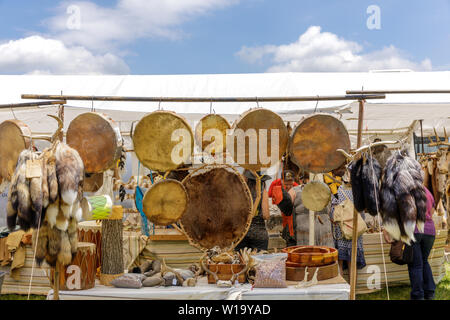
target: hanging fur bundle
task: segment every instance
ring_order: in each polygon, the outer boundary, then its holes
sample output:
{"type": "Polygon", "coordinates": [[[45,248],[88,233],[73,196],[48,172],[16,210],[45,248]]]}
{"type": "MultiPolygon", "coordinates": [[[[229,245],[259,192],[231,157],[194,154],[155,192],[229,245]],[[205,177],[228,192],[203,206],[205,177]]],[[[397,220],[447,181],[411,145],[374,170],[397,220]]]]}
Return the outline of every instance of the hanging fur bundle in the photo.
{"type": "Polygon", "coordinates": [[[403,152],[396,151],[387,161],[380,192],[381,205],[383,216],[383,224],[386,230],[394,239],[403,241],[408,244],[415,240],[414,235],[416,224],[419,231],[423,232],[427,209],[426,202],[426,193],[423,184],[423,178],[421,172],[421,166],[417,161],[408,156],[403,152]]]}
{"type": "Polygon", "coordinates": [[[378,214],[377,205],[379,206],[379,183],[381,176],[381,168],[377,160],[370,156],[364,156],[350,165],[351,182],[354,205],[357,211],[361,212],[365,210],[366,211],[373,216],[378,214]]]}

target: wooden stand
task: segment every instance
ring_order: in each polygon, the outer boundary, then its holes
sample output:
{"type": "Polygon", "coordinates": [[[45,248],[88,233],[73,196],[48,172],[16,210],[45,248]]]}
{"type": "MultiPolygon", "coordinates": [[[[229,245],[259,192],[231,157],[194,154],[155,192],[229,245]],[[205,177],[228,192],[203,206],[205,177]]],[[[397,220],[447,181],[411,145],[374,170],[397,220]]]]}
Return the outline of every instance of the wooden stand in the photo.
{"type": "Polygon", "coordinates": [[[117,277],[122,276],[124,271],[123,252],[123,223],[121,218],[116,220],[102,220],[102,239],[101,244],[102,258],[100,282],[104,285],[110,285],[110,282],[117,277]]]}

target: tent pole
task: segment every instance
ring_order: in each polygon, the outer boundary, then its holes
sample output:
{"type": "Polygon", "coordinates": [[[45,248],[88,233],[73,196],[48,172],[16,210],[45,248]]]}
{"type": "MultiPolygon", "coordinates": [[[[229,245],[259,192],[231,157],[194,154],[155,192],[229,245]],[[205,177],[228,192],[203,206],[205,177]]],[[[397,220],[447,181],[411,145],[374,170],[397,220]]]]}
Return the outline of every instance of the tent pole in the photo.
{"type": "MultiPolygon", "coordinates": [[[[356,294],[357,268],[357,232],[358,212],[355,208],[353,216],[353,223],[352,246],[351,262],[350,271],[350,300],[356,300],[356,294]]],[[[360,148],[362,143],[362,132],[364,113],[364,100],[359,100],[358,128],[357,144],[357,148],[360,148]]]]}
{"type": "Polygon", "coordinates": [[[423,120],[418,120],[420,121],[421,135],[422,152],[423,154],[424,152],[424,146],[423,133],[423,129],[422,124],[423,120]]]}
{"type": "Polygon", "coordinates": [[[285,97],[217,97],[213,98],[209,97],[134,97],[108,96],[88,96],[66,95],[48,95],[26,94],[22,94],[21,99],[46,99],[50,100],[54,99],[61,100],[70,100],[103,101],[114,101],[137,102],[209,102],[207,103],[216,102],[278,102],[301,101],[329,101],[340,100],[385,99],[385,95],[350,95],[328,96],[307,96],[285,97]]]}

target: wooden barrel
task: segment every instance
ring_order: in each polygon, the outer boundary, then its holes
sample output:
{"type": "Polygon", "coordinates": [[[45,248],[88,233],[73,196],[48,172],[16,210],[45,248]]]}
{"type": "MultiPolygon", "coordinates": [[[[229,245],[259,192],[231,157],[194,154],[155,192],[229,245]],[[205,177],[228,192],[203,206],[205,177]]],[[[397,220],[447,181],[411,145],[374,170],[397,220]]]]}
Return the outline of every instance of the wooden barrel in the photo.
{"type": "Polygon", "coordinates": [[[202,151],[208,152],[212,155],[215,155],[217,153],[226,153],[226,147],[227,138],[228,132],[226,131],[232,128],[229,123],[223,116],[215,114],[209,114],[204,116],[197,125],[195,131],[195,139],[196,143],[200,146],[202,151]],[[222,139],[216,140],[219,136],[222,139]]]}
{"type": "MultiPolygon", "coordinates": [[[[308,273],[307,277],[307,281],[311,281],[318,267],[317,276],[317,281],[321,281],[334,278],[339,275],[339,271],[338,262],[333,263],[328,265],[323,266],[311,267],[307,267],[307,271],[308,273]]],[[[286,280],[291,281],[301,281],[305,280],[305,273],[306,267],[290,267],[287,263],[286,268],[286,280]]]]}
{"type": "Polygon", "coordinates": [[[247,232],[251,222],[253,205],[250,191],[241,174],[233,168],[225,165],[214,165],[195,170],[183,180],[189,199],[187,209],[180,221],[182,228],[192,245],[202,250],[206,250],[218,246],[223,249],[227,249],[234,248],[243,238],[247,232]]]}
{"type": "Polygon", "coordinates": [[[289,153],[293,162],[305,171],[315,173],[326,173],[338,168],[345,163],[345,156],[335,150],[341,149],[349,153],[351,145],[347,130],[342,122],[333,116],[325,114],[313,114],[300,121],[293,130],[289,143],[289,153]]]}
{"type": "Polygon", "coordinates": [[[173,112],[167,111],[156,111],[143,117],[136,126],[132,137],[134,148],[136,155],[143,165],[151,170],[164,172],[176,169],[185,163],[190,161],[194,148],[194,137],[191,127],[184,118],[173,112]]]}
{"type": "MultiPolygon", "coordinates": [[[[73,259],[70,265],[64,267],[64,271],[60,272],[60,290],[66,291],[77,290],[85,290],[93,288],[95,286],[96,268],[96,248],[93,243],[79,242],[76,256],[73,259]]],[[[53,269],[52,272],[52,278],[53,280],[53,269]]]]}
{"type": "Polygon", "coordinates": [[[96,250],[96,258],[95,269],[99,268],[101,265],[101,238],[102,240],[101,231],[101,224],[97,224],[97,221],[85,221],[78,223],[78,238],[80,242],[84,242],[91,243],[95,244],[96,250]]]}
{"type": "Polygon", "coordinates": [[[171,179],[166,179],[158,182],[148,189],[143,199],[143,210],[149,221],[150,221],[156,225],[166,226],[175,223],[180,219],[181,219],[186,210],[188,201],[188,196],[185,188],[181,182],[171,179]]]}
{"type": "Polygon", "coordinates": [[[6,120],[0,124],[0,142],[1,146],[0,151],[0,176],[4,179],[10,181],[15,170],[18,158],[22,151],[30,147],[31,140],[21,135],[31,136],[31,131],[26,124],[19,120],[6,120]]]}
{"type": "Polygon", "coordinates": [[[122,152],[122,139],[119,127],[111,118],[106,115],[94,112],[89,112],[80,115],[70,122],[66,135],[66,140],[68,145],[78,151],[84,163],[85,172],[92,173],[100,173],[105,171],[114,167],[122,152]]]}
{"type": "Polygon", "coordinates": [[[331,191],[329,187],[325,183],[318,181],[311,181],[305,185],[301,193],[301,197],[303,205],[309,210],[317,212],[322,211],[328,205],[331,200],[331,191]]]}
{"type": "MultiPolygon", "coordinates": [[[[278,163],[281,159],[287,148],[289,138],[287,128],[280,116],[269,110],[260,108],[251,109],[243,114],[233,125],[233,136],[232,134],[234,148],[232,154],[235,162],[246,169],[258,171],[262,168],[268,168],[278,163]],[[272,155],[272,149],[277,154],[272,155]],[[274,140],[272,140],[272,132],[274,135],[274,140]],[[262,154],[266,159],[261,158],[262,154]],[[242,148],[244,152],[240,151],[242,148]]],[[[230,151],[230,145],[227,150],[230,151]]]]}

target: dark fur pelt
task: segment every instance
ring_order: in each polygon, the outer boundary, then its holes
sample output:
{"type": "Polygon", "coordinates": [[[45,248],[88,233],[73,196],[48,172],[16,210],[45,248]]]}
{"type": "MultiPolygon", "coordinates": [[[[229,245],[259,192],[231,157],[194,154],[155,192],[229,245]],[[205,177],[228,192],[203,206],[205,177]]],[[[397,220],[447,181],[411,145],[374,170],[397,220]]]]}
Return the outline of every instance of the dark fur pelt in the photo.
{"type": "Polygon", "coordinates": [[[418,230],[423,232],[423,227],[426,215],[426,194],[423,185],[423,181],[420,164],[415,160],[407,156],[405,153],[397,151],[387,160],[380,191],[381,208],[383,216],[383,223],[386,230],[395,240],[401,240],[406,243],[410,244],[414,239],[414,231],[417,223],[418,230]]]}
{"type": "Polygon", "coordinates": [[[380,203],[379,196],[379,188],[381,176],[382,171],[380,165],[376,159],[369,156],[364,163],[364,159],[363,161],[361,173],[362,187],[362,191],[364,199],[364,206],[366,210],[370,215],[375,216],[378,214],[380,203]]]}
{"type": "Polygon", "coordinates": [[[355,209],[359,212],[362,212],[365,208],[363,192],[362,169],[363,159],[361,158],[358,160],[352,162],[349,166],[351,183],[352,187],[352,191],[355,209]]]}
{"type": "Polygon", "coordinates": [[[366,211],[373,216],[377,215],[380,204],[379,197],[379,187],[382,170],[377,160],[373,157],[367,156],[368,157],[363,157],[350,165],[351,182],[352,186],[352,191],[354,202],[354,206],[358,212],[366,211]]]}

